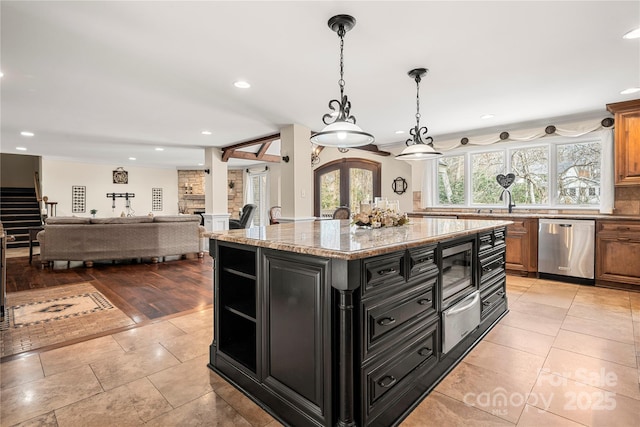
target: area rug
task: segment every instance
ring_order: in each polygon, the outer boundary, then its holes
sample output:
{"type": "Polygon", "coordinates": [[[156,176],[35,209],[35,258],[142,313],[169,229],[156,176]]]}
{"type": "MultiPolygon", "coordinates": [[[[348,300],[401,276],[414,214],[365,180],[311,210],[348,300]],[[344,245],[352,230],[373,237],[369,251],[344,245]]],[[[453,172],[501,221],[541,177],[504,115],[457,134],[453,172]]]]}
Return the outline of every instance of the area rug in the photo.
{"type": "Polygon", "coordinates": [[[1,357],[81,338],[135,324],[135,322],[115,306],[89,283],[81,283],[12,293],[7,294],[7,306],[5,310],[5,319],[0,325],[1,340],[0,345],[0,353],[1,357]]]}

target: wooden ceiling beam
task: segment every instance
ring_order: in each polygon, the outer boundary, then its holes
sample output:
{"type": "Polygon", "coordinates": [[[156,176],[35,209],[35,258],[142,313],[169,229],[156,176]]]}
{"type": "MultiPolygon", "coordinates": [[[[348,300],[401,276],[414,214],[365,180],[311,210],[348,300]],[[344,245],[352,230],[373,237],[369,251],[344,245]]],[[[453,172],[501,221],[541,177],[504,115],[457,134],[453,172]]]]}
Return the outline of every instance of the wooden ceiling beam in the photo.
{"type": "Polygon", "coordinates": [[[272,142],[280,138],[280,133],[277,133],[252,140],[243,142],[222,148],[222,161],[226,162],[231,158],[237,158],[271,162],[279,162],[279,156],[269,155],[265,154],[272,142]],[[244,148],[253,146],[255,145],[261,145],[261,146],[257,154],[239,151],[240,148],[244,148]]]}
{"type": "Polygon", "coordinates": [[[368,145],[356,147],[352,148],[371,152],[373,154],[379,155],[382,156],[390,156],[391,154],[390,152],[379,150],[377,146],[373,144],[368,144],[368,145]]]}
{"type": "Polygon", "coordinates": [[[236,151],[230,155],[230,158],[244,159],[247,160],[261,161],[273,163],[281,162],[281,157],[276,155],[265,154],[259,159],[255,153],[246,152],[240,151],[236,151]]]}

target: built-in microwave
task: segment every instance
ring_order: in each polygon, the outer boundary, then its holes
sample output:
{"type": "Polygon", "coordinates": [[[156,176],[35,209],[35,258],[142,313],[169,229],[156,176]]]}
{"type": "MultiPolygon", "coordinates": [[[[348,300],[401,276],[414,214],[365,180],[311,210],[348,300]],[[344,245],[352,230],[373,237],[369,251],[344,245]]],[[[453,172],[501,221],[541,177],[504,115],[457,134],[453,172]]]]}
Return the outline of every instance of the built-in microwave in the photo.
{"type": "Polygon", "coordinates": [[[442,309],[446,308],[460,298],[466,295],[476,289],[474,277],[473,245],[474,241],[468,241],[442,247],[440,256],[442,280],[442,309]]]}

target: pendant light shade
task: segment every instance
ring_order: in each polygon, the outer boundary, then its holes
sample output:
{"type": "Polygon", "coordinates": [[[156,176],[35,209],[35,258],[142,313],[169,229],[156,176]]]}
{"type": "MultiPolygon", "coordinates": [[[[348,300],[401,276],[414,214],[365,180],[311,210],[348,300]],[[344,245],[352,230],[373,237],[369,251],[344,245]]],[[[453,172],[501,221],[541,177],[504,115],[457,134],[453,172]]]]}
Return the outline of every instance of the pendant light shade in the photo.
{"type": "Polygon", "coordinates": [[[329,27],[338,34],[340,41],[340,79],[338,82],[340,90],[340,99],[334,99],[329,102],[329,107],[334,113],[328,113],[323,116],[323,121],[326,126],[323,130],[315,134],[310,138],[311,142],[318,145],[347,148],[348,147],[356,147],[370,144],[376,141],[374,137],[357,126],[355,117],[350,114],[351,104],[344,92],[345,82],[343,78],[344,70],[344,60],[343,55],[344,39],[344,35],[355,26],[355,18],[348,15],[338,15],[331,18],[328,22],[329,27]]]}
{"type": "Polygon", "coordinates": [[[442,153],[436,151],[433,146],[433,137],[426,136],[428,131],[427,127],[420,127],[420,111],[419,84],[422,77],[429,71],[425,68],[419,68],[408,71],[408,75],[415,80],[417,88],[416,105],[417,105],[416,114],[416,126],[409,131],[413,138],[407,139],[405,143],[407,147],[395,157],[402,160],[428,160],[440,157],[442,153]],[[425,140],[422,139],[424,135],[425,140]]]}

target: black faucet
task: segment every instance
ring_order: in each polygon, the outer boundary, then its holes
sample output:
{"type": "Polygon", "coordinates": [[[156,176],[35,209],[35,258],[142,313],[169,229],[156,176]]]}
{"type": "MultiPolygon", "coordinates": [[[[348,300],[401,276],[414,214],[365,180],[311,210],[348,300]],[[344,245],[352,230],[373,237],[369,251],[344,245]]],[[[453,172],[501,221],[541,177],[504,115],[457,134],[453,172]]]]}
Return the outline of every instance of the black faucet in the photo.
{"type": "Polygon", "coordinates": [[[504,193],[506,192],[508,196],[508,212],[511,213],[512,213],[512,208],[516,206],[516,205],[513,201],[511,192],[507,189],[504,189],[500,197],[500,202],[501,200],[502,202],[504,193]]]}
{"type": "Polygon", "coordinates": [[[516,206],[515,203],[513,203],[511,191],[507,190],[506,191],[508,195],[508,212],[511,213],[512,213],[512,208],[516,206]]]}

